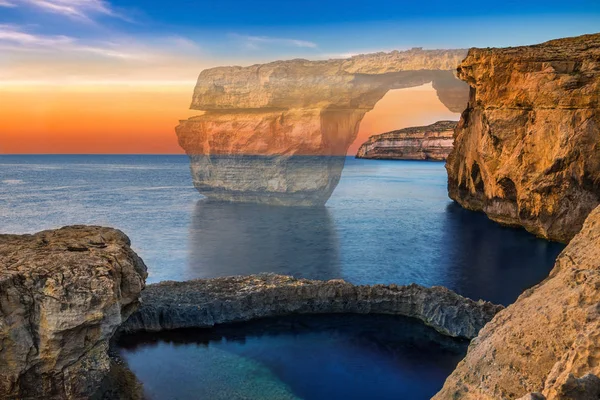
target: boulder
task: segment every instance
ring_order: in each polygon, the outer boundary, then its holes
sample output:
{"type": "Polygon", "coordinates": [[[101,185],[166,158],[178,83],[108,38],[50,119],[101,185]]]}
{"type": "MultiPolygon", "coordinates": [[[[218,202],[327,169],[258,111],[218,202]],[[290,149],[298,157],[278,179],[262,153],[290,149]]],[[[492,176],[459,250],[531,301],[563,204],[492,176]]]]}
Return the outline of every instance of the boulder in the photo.
{"type": "Polygon", "coordinates": [[[0,235],[0,399],[88,399],[98,388],[111,366],[107,352],[109,340],[119,325],[137,308],[147,273],[143,262],[130,247],[130,242],[126,235],[115,229],[92,226],[72,226],[59,229],[46,231],[31,235],[0,235]]]}

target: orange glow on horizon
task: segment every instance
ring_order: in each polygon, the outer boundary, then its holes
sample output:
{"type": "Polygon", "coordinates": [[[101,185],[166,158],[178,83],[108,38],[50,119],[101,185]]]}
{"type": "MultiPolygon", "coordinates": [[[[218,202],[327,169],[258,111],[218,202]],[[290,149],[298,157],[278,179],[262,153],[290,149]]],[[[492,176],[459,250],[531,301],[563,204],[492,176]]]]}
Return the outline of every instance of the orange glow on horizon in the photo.
{"type": "Polygon", "coordinates": [[[179,147],[174,129],[179,121],[199,112],[188,111],[191,95],[190,85],[183,87],[68,87],[44,87],[39,90],[28,88],[12,88],[4,93],[0,101],[0,108],[3,114],[0,120],[0,130],[2,137],[0,144],[0,153],[11,154],[182,154],[183,150],[179,147]]]}
{"type": "MultiPolygon", "coordinates": [[[[4,88],[0,101],[1,116],[0,121],[0,154],[184,154],[178,143],[174,128],[180,121],[202,112],[188,109],[193,85],[187,82],[179,84],[165,84],[134,86],[111,84],[101,85],[97,83],[87,85],[11,86],[4,88]]],[[[362,143],[372,135],[410,126],[425,125],[444,119],[458,120],[458,115],[449,111],[439,100],[429,84],[418,88],[402,89],[388,92],[362,120],[357,138],[348,150],[348,155],[354,155],[362,143]]]]}
{"type": "Polygon", "coordinates": [[[447,109],[438,98],[430,83],[421,87],[391,90],[377,103],[373,109],[366,114],[361,122],[357,137],[346,154],[355,155],[359,148],[370,136],[408,127],[428,125],[441,120],[454,120],[458,121],[460,114],[454,113],[447,109]]]}

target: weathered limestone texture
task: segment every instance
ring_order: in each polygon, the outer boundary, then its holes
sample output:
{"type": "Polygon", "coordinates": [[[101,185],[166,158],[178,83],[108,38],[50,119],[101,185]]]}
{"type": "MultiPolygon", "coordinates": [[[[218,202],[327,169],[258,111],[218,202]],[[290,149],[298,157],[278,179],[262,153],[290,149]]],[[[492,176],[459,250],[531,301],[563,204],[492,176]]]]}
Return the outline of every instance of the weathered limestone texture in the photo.
{"type": "Polygon", "coordinates": [[[109,370],[108,343],[115,330],[138,307],[138,299],[147,275],[144,263],[130,248],[129,239],[119,230],[90,226],[71,226],[60,229],[45,231],[32,235],[0,235],[0,399],[87,399],[94,393],[109,370]]]}
{"type": "Polygon", "coordinates": [[[453,121],[439,121],[431,125],[406,128],[376,135],[371,136],[359,149],[355,158],[405,160],[435,160],[439,161],[446,160],[453,147],[453,140],[454,130],[457,123],[453,121]]]}
{"type": "Polygon", "coordinates": [[[546,280],[523,293],[514,304],[501,311],[485,326],[471,343],[466,357],[447,380],[435,399],[515,399],[530,393],[539,392],[548,399],[597,399],[600,394],[600,317],[600,206],[588,216],[582,229],[559,256],[553,269],[546,280]]]}
{"type": "Polygon", "coordinates": [[[455,337],[472,338],[503,307],[482,300],[474,301],[463,297],[443,287],[426,288],[415,284],[406,286],[388,285],[356,286],[341,280],[317,281],[272,274],[253,275],[175,282],[169,281],[148,285],[142,296],[142,307],[128,319],[120,331],[127,333],[139,331],[158,331],[192,327],[201,328],[225,323],[247,321],[254,319],[295,314],[350,313],[394,314],[417,318],[441,333],[455,337]]]}
{"type": "Polygon", "coordinates": [[[537,45],[511,48],[471,49],[467,57],[458,68],[458,77],[472,86],[468,107],[463,113],[455,133],[455,146],[447,161],[449,196],[465,208],[484,211],[490,218],[504,224],[520,226],[539,236],[567,243],[580,229],[587,215],[600,201],[600,33],[578,37],[555,40],[537,45]]]}

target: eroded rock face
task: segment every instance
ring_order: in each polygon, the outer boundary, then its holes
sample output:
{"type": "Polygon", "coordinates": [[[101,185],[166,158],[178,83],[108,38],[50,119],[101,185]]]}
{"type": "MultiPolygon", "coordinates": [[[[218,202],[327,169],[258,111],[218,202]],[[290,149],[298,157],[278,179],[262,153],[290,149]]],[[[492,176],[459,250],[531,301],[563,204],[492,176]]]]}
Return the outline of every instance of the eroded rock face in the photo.
{"type": "Polygon", "coordinates": [[[459,112],[465,108],[469,86],[455,78],[453,71],[467,52],[463,50],[428,50],[415,49],[408,51],[362,55],[343,60],[314,61],[300,60],[279,61],[245,67],[220,67],[202,71],[195,88],[191,108],[205,112],[182,122],[176,129],[180,145],[190,157],[192,175],[196,188],[210,199],[224,201],[254,202],[283,205],[324,205],[339,180],[348,148],[355,140],[362,117],[390,90],[418,86],[431,82],[442,102],[451,110],[459,112]]]}
{"type": "Polygon", "coordinates": [[[45,231],[32,235],[0,235],[0,399],[87,399],[93,394],[109,369],[108,342],[116,329],[137,307],[140,293],[147,275],[144,263],[130,248],[129,239],[120,231],[108,228],[88,226],[73,226],[55,230],[45,231]]]}
{"type": "Polygon", "coordinates": [[[597,399],[600,391],[600,316],[600,206],[588,216],[580,233],[575,236],[558,258],[554,268],[546,280],[523,293],[514,304],[501,311],[485,326],[471,343],[467,356],[457,367],[434,399],[515,399],[530,393],[539,392],[548,399],[597,399]]]}
{"type": "Polygon", "coordinates": [[[458,68],[458,76],[471,86],[469,105],[462,115],[456,131],[454,150],[447,161],[449,196],[464,207],[483,211],[492,219],[504,224],[522,226],[539,236],[567,243],[580,229],[587,215],[600,201],[600,34],[551,41],[540,45],[500,49],[472,49],[458,68]]]}
{"type": "Polygon", "coordinates": [[[356,286],[341,280],[317,281],[272,274],[253,275],[175,282],[170,281],[149,285],[143,293],[142,307],[127,320],[120,330],[127,333],[139,331],[158,331],[182,328],[203,328],[225,323],[247,321],[254,319],[295,314],[351,313],[393,314],[417,318],[441,333],[455,337],[471,338],[503,307],[482,300],[474,301],[463,297],[443,287],[426,288],[415,284],[407,286],[388,285],[356,286]]]}
{"type": "Polygon", "coordinates": [[[453,136],[456,122],[452,121],[439,121],[431,125],[407,128],[371,136],[359,149],[355,158],[380,159],[415,160],[445,160],[453,147],[453,136]]]}

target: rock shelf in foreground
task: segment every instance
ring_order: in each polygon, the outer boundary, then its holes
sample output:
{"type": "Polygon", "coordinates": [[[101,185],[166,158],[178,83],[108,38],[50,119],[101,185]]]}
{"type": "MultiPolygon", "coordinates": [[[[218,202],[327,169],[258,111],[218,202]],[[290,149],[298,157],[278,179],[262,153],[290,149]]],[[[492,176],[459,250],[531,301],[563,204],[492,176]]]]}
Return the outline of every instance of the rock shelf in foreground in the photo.
{"type": "Polygon", "coordinates": [[[89,399],[109,371],[108,342],[117,328],[135,309],[147,275],[144,263],[130,248],[130,242],[126,235],[115,229],[93,226],[72,226],[59,229],[40,232],[33,235],[0,235],[0,399],[89,399]]]}
{"type": "Polygon", "coordinates": [[[426,288],[415,284],[406,286],[388,285],[356,286],[341,280],[317,281],[272,274],[250,275],[178,282],[169,281],[148,285],[142,296],[142,307],[130,317],[120,330],[125,333],[140,331],[159,331],[183,328],[203,328],[225,323],[248,321],[253,319],[298,314],[315,314],[331,313],[392,314],[416,318],[443,334],[454,337],[473,338],[484,325],[503,307],[482,300],[476,301],[463,297],[443,287],[426,288]]]}

